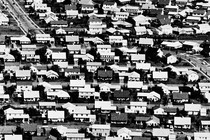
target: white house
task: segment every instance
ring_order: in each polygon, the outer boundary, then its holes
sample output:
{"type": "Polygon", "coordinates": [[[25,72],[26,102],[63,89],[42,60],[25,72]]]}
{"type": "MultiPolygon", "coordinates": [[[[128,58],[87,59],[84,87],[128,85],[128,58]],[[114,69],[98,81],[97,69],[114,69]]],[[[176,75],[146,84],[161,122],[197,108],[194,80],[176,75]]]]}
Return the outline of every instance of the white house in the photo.
{"type": "Polygon", "coordinates": [[[65,62],[67,60],[66,57],[66,53],[64,52],[53,52],[52,55],[52,61],[55,62],[65,62]]]}
{"type": "Polygon", "coordinates": [[[191,127],[191,117],[174,117],[174,128],[186,129],[190,129],[191,127]]]}
{"type": "Polygon", "coordinates": [[[0,25],[8,25],[9,21],[9,19],[6,14],[5,14],[1,12],[0,13],[0,25]]]}
{"type": "Polygon", "coordinates": [[[210,140],[210,133],[206,132],[194,132],[194,140],[210,140]]]}
{"type": "Polygon", "coordinates": [[[116,11],[117,9],[117,3],[115,2],[110,1],[106,1],[103,3],[103,7],[102,8],[106,14],[108,11],[113,12],[111,11],[116,11]]]}
{"type": "Polygon", "coordinates": [[[5,110],[4,109],[4,113],[6,117],[6,120],[21,120],[22,122],[29,121],[29,115],[24,113],[24,110],[22,109],[17,109],[9,108],[5,110]]]}
{"type": "Polygon", "coordinates": [[[167,81],[168,79],[168,72],[166,71],[153,71],[152,74],[153,79],[156,81],[167,81]]]}
{"type": "Polygon", "coordinates": [[[159,27],[159,31],[160,30],[162,34],[164,34],[168,35],[173,33],[173,27],[170,25],[163,25],[159,27]]]}
{"type": "Polygon", "coordinates": [[[23,135],[17,134],[13,134],[11,135],[8,134],[4,135],[4,140],[23,140],[23,135]]]}
{"type": "Polygon", "coordinates": [[[85,80],[70,80],[70,89],[73,90],[78,90],[80,88],[84,88],[85,86],[85,80]]]}
{"type": "Polygon", "coordinates": [[[189,115],[196,115],[200,112],[201,108],[201,104],[184,104],[184,109],[187,113],[188,112],[189,115]]]}
{"type": "Polygon", "coordinates": [[[137,90],[142,88],[143,86],[143,81],[128,81],[127,86],[127,88],[132,89],[137,89],[137,90]]]}
{"type": "Polygon", "coordinates": [[[177,62],[178,60],[176,56],[172,55],[171,55],[167,57],[167,64],[173,64],[177,62]]]}
{"type": "Polygon", "coordinates": [[[139,92],[137,93],[137,97],[139,101],[143,100],[145,98],[152,101],[156,101],[160,100],[160,94],[156,93],[158,92],[153,91],[149,93],[143,92],[139,92]]]}
{"type": "Polygon", "coordinates": [[[110,131],[111,129],[110,124],[91,124],[93,125],[89,126],[90,132],[95,136],[101,136],[106,137],[110,135],[110,131]]]}
{"type": "Polygon", "coordinates": [[[132,102],[131,100],[130,105],[126,106],[125,107],[125,113],[137,113],[146,114],[147,106],[147,102],[132,102]]]}
{"type": "Polygon", "coordinates": [[[94,105],[95,109],[100,109],[102,112],[107,113],[111,111],[116,111],[117,109],[117,107],[113,105],[111,101],[95,101],[94,105]]]}
{"type": "Polygon", "coordinates": [[[86,106],[75,106],[75,107],[72,113],[73,114],[73,118],[76,120],[80,120],[81,122],[85,122],[85,121],[94,123],[96,120],[96,115],[94,114],[92,115],[90,111],[91,110],[88,110],[86,106]]]}
{"type": "Polygon", "coordinates": [[[91,72],[95,72],[98,68],[102,66],[102,63],[100,62],[87,62],[86,65],[88,71],[91,72]]]}
{"type": "Polygon", "coordinates": [[[85,85],[84,88],[79,88],[78,90],[79,94],[79,98],[87,98],[94,97],[95,96],[94,92],[95,94],[95,88],[91,88],[91,86],[89,85],[85,85]]]}
{"type": "Polygon", "coordinates": [[[154,109],[154,115],[167,115],[167,114],[163,108],[161,107],[157,107],[159,108],[154,109]]]}
{"type": "Polygon", "coordinates": [[[102,52],[109,52],[107,53],[111,52],[111,45],[98,45],[96,46],[97,48],[97,52],[101,53],[102,52]]]}
{"type": "Polygon", "coordinates": [[[146,55],[144,54],[131,54],[131,62],[134,63],[144,63],[146,59],[146,55]]]}
{"type": "Polygon", "coordinates": [[[158,139],[159,140],[165,140],[169,137],[170,133],[170,129],[162,128],[153,128],[152,132],[153,136],[153,137],[157,137],[158,139]]]}
{"type": "Polygon", "coordinates": [[[40,97],[39,92],[40,91],[24,91],[23,94],[24,101],[38,101],[40,97]]]}
{"type": "Polygon", "coordinates": [[[198,83],[199,89],[200,89],[202,93],[209,92],[210,90],[210,82],[200,82],[198,83]]]}
{"type": "Polygon", "coordinates": [[[115,12],[112,16],[112,19],[116,21],[120,20],[124,20],[128,18],[129,17],[129,13],[127,12],[117,12],[119,11],[115,12]]]}
{"type": "Polygon", "coordinates": [[[118,44],[123,43],[123,36],[109,36],[109,43],[112,44],[116,44],[114,43],[118,44]]]}
{"type": "Polygon", "coordinates": [[[147,30],[145,26],[136,26],[138,27],[134,27],[136,34],[137,35],[142,35],[147,34],[147,30]]]}
{"type": "Polygon", "coordinates": [[[190,70],[186,73],[186,74],[188,81],[195,81],[199,80],[199,74],[198,76],[197,72],[190,70]]]}
{"type": "Polygon", "coordinates": [[[57,122],[64,122],[64,120],[65,116],[64,111],[57,111],[49,110],[48,109],[47,114],[48,121],[57,122]]]}
{"type": "Polygon", "coordinates": [[[135,20],[135,26],[145,25],[149,25],[150,23],[149,22],[150,18],[148,17],[143,16],[145,15],[138,15],[134,17],[133,18],[134,22],[135,20]]]}

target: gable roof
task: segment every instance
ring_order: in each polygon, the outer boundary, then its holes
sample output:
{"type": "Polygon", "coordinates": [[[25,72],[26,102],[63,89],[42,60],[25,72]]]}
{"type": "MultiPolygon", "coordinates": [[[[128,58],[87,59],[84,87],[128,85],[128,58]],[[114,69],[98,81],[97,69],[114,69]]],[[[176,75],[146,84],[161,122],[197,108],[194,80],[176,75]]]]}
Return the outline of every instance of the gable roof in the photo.
{"type": "Polygon", "coordinates": [[[40,91],[24,91],[23,94],[24,99],[31,98],[39,98],[40,97],[39,92],[40,91]]]}
{"type": "Polygon", "coordinates": [[[22,140],[23,138],[23,136],[21,135],[14,134],[16,135],[6,135],[4,136],[5,140],[22,140]]]}
{"type": "Polygon", "coordinates": [[[130,97],[130,93],[129,90],[122,90],[124,91],[119,90],[115,90],[114,93],[114,97],[117,98],[126,98],[130,97]]]}
{"type": "Polygon", "coordinates": [[[31,75],[31,71],[29,70],[16,70],[15,73],[16,73],[16,77],[30,77],[31,75]]]}
{"type": "Polygon", "coordinates": [[[145,54],[131,54],[131,60],[134,61],[132,60],[136,61],[134,60],[140,61],[138,60],[142,61],[145,61],[146,59],[146,58],[145,54]]]}
{"type": "Polygon", "coordinates": [[[0,126],[0,134],[13,134],[16,129],[16,126],[0,126]]]}
{"type": "Polygon", "coordinates": [[[61,111],[55,110],[57,111],[52,111],[48,110],[47,114],[48,118],[53,119],[58,119],[63,118],[64,120],[65,114],[64,116],[64,111],[63,110],[61,111]]]}
{"type": "Polygon", "coordinates": [[[173,99],[176,100],[180,100],[185,99],[183,100],[187,99],[188,101],[189,97],[188,93],[173,93],[173,99]]]}
{"type": "Polygon", "coordinates": [[[201,104],[184,104],[184,107],[185,111],[200,111],[201,109],[201,104]]]}
{"type": "Polygon", "coordinates": [[[33,132],[37,131],[37,124],[31,124],[23,123],[19,126],[25,131],[23,132],[33,132]]]}
{"type": "Polygon", "coordinates": [[[191,125],[191,117],[174,117],[174,125],[191,125]]]}
{"type": "Polygon", "coordinates": [[[112,78],[113,76],[113,71],[111,70],[98,70],[98,74],[97,72],[98,77],[107,78],[112,78]]]}
{"type": "Polygon", "coordinates": [[[111,121],[124,122],[128,120],[128,116],[127,113],[111,113],[111,121]]]}
{"type": "Polygon", "coordinates": [[[79,42],[79,36],[74,36],[66,35],[65,38],[66,42],[79,42]]]}
{"type": "Polygon", "coordinates": [[[166,71],[153,71],[152,74],[153,78],[161,78],[159,79],[164,78],[168,78],[168,72],[166,71]]]}
{"type": "Polygon", "coordinates": [[[152,132],[153,134],[153,136],[158,137],[168,137],[170,133],[170,129],[157,128],[153,128],[152,132]]]}

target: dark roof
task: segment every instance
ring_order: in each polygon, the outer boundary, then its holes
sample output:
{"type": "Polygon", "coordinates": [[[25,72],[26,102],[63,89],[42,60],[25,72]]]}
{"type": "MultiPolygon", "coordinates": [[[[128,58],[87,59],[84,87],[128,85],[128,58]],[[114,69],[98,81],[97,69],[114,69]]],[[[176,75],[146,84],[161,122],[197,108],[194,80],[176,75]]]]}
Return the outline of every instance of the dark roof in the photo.
{"type": "Polygon", "coordinates": [[[119,122],[123,121],[127,121],[128,120],[128,116],[127,113],[111,113],[111,121],[121,121],[119,122]]]}
{"type": "Polygon", "coordinates": [[[119,98],[125,98],[130,97],[130,93],[129,90],[125,90],[121,91],[122,90],[116,90],[118,91],[114,91],[114,97],[119,98]]]}
{"type": "Polygon", "coordinates": [[[67,72],[80,72],[80,68],[74,68],[70,69],[72,68],[68,68],[64,71],[67,72]]]}
{"type": "Polygon", "coordinates": [[[171,24],[171,20],[168,18],[163,18],[159,19],[159,20],[162,26],[163,25],[171,24]]]}
{"type": "Polygon", "coordinates": [[[179,91],[184,92],[191,92],[192,90],[193,89],[187,86],[180,86],[179,89],[179,91]]]}
{"type": "Polygon", "coordinates": [[[156,15],[156,16],[161,14],[162,10],[163,9],[149,9],[149,14],[152,15],[156,15]]]}
{"type": "Polygon", "coordinates": [[[77,9],[76,5],[65,5],[65,10],[77,10],[77,9]]]}
{"type": "Polygon", "coordinates": [[[0,134],[13,134],[16,129],[16,126],[0,126],[0,134]]]}
{"type": "Polygon", "coordinates": [[[138,136],[134,136],[132,140],[151,140],[151,137],[144,137],[138,136]]]}
{"type": "Polygon", "coordinates": [[[32,140],[47,140],[48,137],[46,136],[32,136],[32,140]]]}
{"type": "Polygon", "coordinates": [[[197,10],[193,11],[193,14],[204,14],[205,12],[205,10],[197,10]]]}
{"type": "Polygon", "coordinates": [[[112,78],[113,76],[113,71],[111,70],[98,70],[98,77],[105,78],[112,78]]]}
{"type": "Polygon", "coordinates": [[[170,1],[171,0],[159,0],[158,3],[158,4],[163,5],[168,5],[170,1]]]}
{"type": "Polygon", "coordinates": [[[115,2],[113,1],[106,1],[102,4],[110,5],[114,5],[115,2]]]}
{"type": "Polygon", "coordinates": [[[138,121],[145,121],[145,122],[149,120],[151,117],[147,116],[136,116],[135,120],[138,121]]]}
{"type": "Polygon", "coordinates": [[[176,113],[177,112],[177,108],[164,108],[164,111],[167,113],[176,113]]]}
{"type": "Polygon", "coordinates": [[[23,123],[19,126],[25,131],[23,132],[33,132],[37,131],[37,124],[29,124],[23,123]]]}
{"type": "Polygon", "coordinates": [[[62,20],[58,20],[60,21],[51,21],[50,24],[53,25],[67,25],[68,23],[69,22],[62,20]]]}
{"type": "Polygon", "coordinates": [[[103,20],[101,20],[95,16],[91,16],[88,21],[91,22],[101,22],[103,20]]]}
{"type": "Polygon", "coordinates": [[[91,8],[95,6],[93,5],[92,5],[82,4],[82,7],[90,7],[91,8]]]}
{"type": "Polygon", "coordinates": [[[34,67],[38,69],[36,70],[47,70],[47,65],[36,65],[34,67]]]}
{"type": "Polygon", "coordinates": [[[87,28],[79,27],[70,27],[72,28],[69,27],[67,28],[62,28],[67,32],[72,32],[85,31],[86,29],[87,28]]]}
{"type": "Polygon", "coordinates": [[[19,85],[32,85],[32,81],[17,81],[16,84],[19,85]]]}
{"type": "Polygon", "coordinates": [[[184,99],[189,99],[189,97],[188,93],[173,93],[173,98],[174,100],[178,100],[181,99],[179,100],[184,99]]]}

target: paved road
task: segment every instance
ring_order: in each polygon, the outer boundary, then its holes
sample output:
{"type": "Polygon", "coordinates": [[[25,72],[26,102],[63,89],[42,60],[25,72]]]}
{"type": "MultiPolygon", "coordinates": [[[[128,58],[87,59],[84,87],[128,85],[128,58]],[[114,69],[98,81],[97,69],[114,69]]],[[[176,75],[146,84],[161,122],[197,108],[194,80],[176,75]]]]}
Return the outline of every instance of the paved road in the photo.
{"type": "MultiPolygon", "coordinates": [[[[17,0],[1,0],[2,3],[7,7],[9,11],[18,22],[19,26],[21,26],[22,29],[25,34],[27,34],[28,30],[35,29],[40,29],[28,16],[25,12],[16,1],[17,0]]],[[[44,31],[40,30],[36,30],[36,33],[40,34],[44,34],[44,31]]]]}

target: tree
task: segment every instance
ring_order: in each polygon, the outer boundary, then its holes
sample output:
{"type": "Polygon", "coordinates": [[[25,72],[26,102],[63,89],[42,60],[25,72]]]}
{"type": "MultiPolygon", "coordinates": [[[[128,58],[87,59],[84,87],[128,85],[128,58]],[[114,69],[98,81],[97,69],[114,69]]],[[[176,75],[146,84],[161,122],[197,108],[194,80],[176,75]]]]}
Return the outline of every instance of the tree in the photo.
{"type": "Polygon", "coordinates": [[[59,70],[60,72],[59,68],[60,69],[58,65],[54,65],[51,67],[51,71],[52,70],[57,73],[59,74],[59,70]]]}
{"type": "Polygon", "coordinates": [[[47,56],[45,55],[47,51],[47,46],[45,46],[41,48],[36,50],[35,53],[35,54],[40,56],[40,62],[45,63],[47,62],[47,56]]]}
{"type": "Polygon", "coordinates": [[[20,62],[22,58],[22,56],[20,52],[16,49],[11,49],[10,52],[10,54],[14,56],[16,62],[20,62]]]}
{"type": "Polygon", "coordinates": [[[17,126],[15,131],[14,134],[22,134],[23,136],[23,129],[19,126],[17,126]]]}

